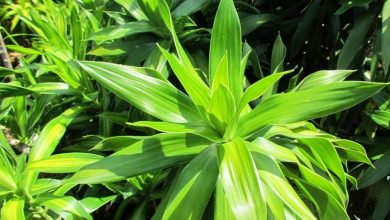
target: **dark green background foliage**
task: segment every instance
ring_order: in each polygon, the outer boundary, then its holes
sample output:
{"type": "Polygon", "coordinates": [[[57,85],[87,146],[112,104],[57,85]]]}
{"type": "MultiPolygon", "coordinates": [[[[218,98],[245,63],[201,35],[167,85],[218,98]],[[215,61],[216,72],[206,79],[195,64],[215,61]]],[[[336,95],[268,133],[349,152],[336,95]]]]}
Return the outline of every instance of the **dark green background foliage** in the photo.
{"type": "Polygon", "coordinates": [[[390,217],[390,165],[390,90],[388,84],[390,76],[390,0],[220,0],[68,0],[62,1],[44,0],[16,1],[0,0],[0,117],[0,218],[5,220],[18,219],[268,219],[386,219],[390,217]]]}

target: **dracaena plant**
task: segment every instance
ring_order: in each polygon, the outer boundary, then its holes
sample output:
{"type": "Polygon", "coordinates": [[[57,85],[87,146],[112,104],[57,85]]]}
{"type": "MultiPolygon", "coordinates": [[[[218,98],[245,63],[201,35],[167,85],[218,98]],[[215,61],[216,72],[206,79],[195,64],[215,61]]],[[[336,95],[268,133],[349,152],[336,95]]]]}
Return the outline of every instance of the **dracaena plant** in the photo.
{"type": "Polygon", "coordinates": [[[93,195],[86,199],[77,200],[76,198],[70,195],[65,195],[66,191],[62,191],[61,188],[57,189],[61,184],[61,180],[50,177],[43,177],[39,176],[39,171],[54,173],[74,172],[84,165],[99,160],[102,156],[86,153],[66,153],[49,156],[53,153],[65,132],[68,125],[83,111],[83,107],[74,107],[68,109],[57,117],[53,119],[44,127],[29,153],[25,152],[17,155],[9,144],[10,140],[9,134],[5,135],[0,130],[0,181],[1,219],[8,220],[16,219],[20,220],[29,219],[52,219],[60,217],[66,219],[80,218],[87,219],[92,219],[91,213],[101,206],[114,199],[116,195],[101,196],[99,195],[93,195]],[[47,166],[51,164],[55,166],[47,166]]]}
{"type": "MultiPolygon", "coordinates": [[[[145,137],[105,158],[84,167],[66,181],[64,187],[68,189],[78,184],[94,184],[118,181],[149,172],[177,167],[166,183],[160,204],[154,214],[154,219],[200,219],[204,216],[212,216],[216,219],[333,219],[349,219],[345,209],[348,202],[347,182],[355,184],[355,179],[346,172],[349,161],[370,163],[362,146],[352,141],[341,139],[321,131],[308,121],[344,110],[370,97],[382,89],[387,84],[355,81],[342,81],[352,72],[345,70],[316,72],[307,77],[287,93],[275,94],[278,79],[292,71],[281,72],[283,63],[272,60],[274,67],[270,75],[244,88],[244,73],[248,54],[242,54],[241,33],[239,19],[232,0],[221,0],[213,25],[210,47],[209,70],[206,77],[196,71],[176,35],[168,6],[164,0],[149,1],[159,5],[155,9],[170,32],[176,49],[175,54],[160,48],[184,91],[177,88],[157,72],[142,68],[99,62],[80,62],[81,67],[102,85],[113,93],[154,117],[157,120],[130,122],[129,126],[148,127],[162,133],[145,137]],[[257,104],[250,105],[255,99],[257,104]]],[[[276,49],[273,58],[280,57],[276,49]]]]}
{"type": "MultiPolygon", "coordinates": [[[[166,68],[166,59],[156,45],[157,41],[163,48],[167,49],[171,47],[170,33],[163,21],[162,16],[156,8],[160,6],[155,1],[143,0],[136,0],[126,1],[118,0],[114,2],[122,6],[119,12],[116,6],[111,13],[107,9],[107,14],[119,13],[115,16],[109,16],[106,27],[101,28],[98,32],[91,33],[88,38],[96,43],[89,54],[101,57],[106,61],[124,63],[131,65],[139,65],[142,63],[146,66],[159,70],[163,75],[168,76],[168,72],[166,68]]],[[[207,35],[207,30],[203,28],[198,28],[190,16],[208,5],[211,0],[187,0],[185,1],[172,1],[169,3],[172,10],[173,21],[177,34],[182,41],[189,42],[187,49],[190,49],[192,57],[196,60],[203,59],[205,56],[202,50],[193,45],[199,45],[204,35],[207,35]]]]}

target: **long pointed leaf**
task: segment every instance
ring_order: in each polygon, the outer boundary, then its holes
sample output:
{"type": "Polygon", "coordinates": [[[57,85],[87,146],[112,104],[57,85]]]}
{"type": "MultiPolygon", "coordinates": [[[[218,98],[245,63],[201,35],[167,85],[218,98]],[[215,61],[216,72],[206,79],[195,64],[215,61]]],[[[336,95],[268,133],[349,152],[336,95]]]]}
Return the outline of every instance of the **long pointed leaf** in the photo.
{"type": "Polygon", "coordinates": [[[178,122],[178,123],[190,121],[199,120],[199,115],[194,105],[188,97],[168,83],[164,81],[144,75],[142,69],[109,63],[97,62],[82,62],[81,66],[93,77],[106,88],[118,96],[148,113],[167,122],[178,122]]]}
{"type": "Polygon", "coordinates": [[[345,82],[338,82],[302,91],[291,93],[273,95],[259,105],[251,112],[243,117],[240,121],[238,130],[239,136],[245,136],[262,128],[267,125],[271,124],[290,123],[317,118],[332,114],[346,109],[366,99],[380,91],[387,84],[360,82],[347,81],[345,82]]]}
{"type": "Polygon", "coordinates": [[[212,33],[210,48],[209,68],[210,80],[211,84],[213,82],[216,70],[225,53],[227,53],[229,82],[231,82],[229,87],[237,103],[242,93],[243,83],[243,77],[240,70],[242,46],[241,43],[241,30],[239,18],[233,3],[233,0],[221,0],[215,18],[212,33]]]}
{"type": "Polygon", "coordinates": [[[171,134],[159,134],[140,141],[97,162],[86,166],[72,176],[66,183],[75,184],[88,184],[109,182],[121,180],[125,179],[129,177],[153,171],[159,169],[170,167],[187,161],[194,157],[197,153],[201,152],[210,142],[197,136],[186,134],[171,134]]]}
{"type": "Polygon", "coordinates": [[[218,164],[216,146],[214,145],[207,148],[190,162],[183,170],[178,181],[175,185],[174,191],[161,219],[201,219],[204,211],[215,187],[215,185],[218,175],[218,164]],[[196,203],[192,202],[196,200],[196,203]]]}
{"type": "Polygon", "coordinates": [[[220,163],[220,176],[224,191],[230,208],[237,219],[266,219],[267,214],[266,203],[262,194],[260,178],[258,176],[257,169],[247,146],[245,142],[240,139],[233,139],[235,140],[222,145],[218,149],[218,155],[220,163]]]}

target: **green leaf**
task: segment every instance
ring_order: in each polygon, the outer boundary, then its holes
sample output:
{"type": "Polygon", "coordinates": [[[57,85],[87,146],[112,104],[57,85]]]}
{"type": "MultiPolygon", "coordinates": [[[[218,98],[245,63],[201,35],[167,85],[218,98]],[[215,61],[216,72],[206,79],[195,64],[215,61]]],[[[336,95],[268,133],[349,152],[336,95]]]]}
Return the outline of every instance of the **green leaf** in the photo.
{"type": "Polygon", "coordinates": [[[81,206],[89,213],[91,213],[95,211],[101,207],[109,202],[113,201],[117,196],[118,195],[110,195],[112,196],[98,197],[88,197],[84,198],[81,200],[80,201],[81,206]]]}
{"type": "Polygon", "coordinates": [[[88,213],[84,208],[79,201],[74,198],[70,196],[66,196],[64,197],[41,197],[37,199],[36,203],[37,203],[48,208],[52,210],[62,217],[66,219],[68,219],[66,217],[70,214],[75,215],[75,216],[89,220],[92,220],[92,216],[88,214],[88,213]]]}
{"type": "Polygon", "coordinates": [[[381,188],[380,192],[378,196],[380,198],[376,198],[376,203],[374,211],[372,215],[372,219],[386,219],[386,217],[390,211],[390,208],[388,204],[390,203],[390,187],[388,187],[384,186],[386,187],[381,188]]]}
{"type": "Polygon", "coordinates": [[[131,126],[142,127],[147,127],[161,132],[174,133],[186,133],[195,134],[215,142],[219,142],[221,138],[216,132],[203,122],[193,123],[184,123],[182,124],[165,122],[157,121],[136,121],[138,122],[130,123],[126,123],[131,126]]]}
{"type": "Polygon", "coordinates": [[[146,59],[146,58],[155,48],[155,37],[145,36],[141,38],[133,38],[128,40],[108,42],[95,46],[92,50],[88,52],[88,54],[105,57],[114,56],[127,56],[130,54],[136,53],[137,55],[136,57],[130,56],[134,61],[138,66],[140,62],[146,59]],[[140,61],[137,64],[135,61],[140,61]]]}
{"type": "Polygon", "coordinates": [[[196,12],[200,10],[211,1],[209,0],[184,0],[173,10],[172,14],[174,17],[187,16],[191,15],[196,12]]]}
{"type": "Polygon", "coordinates": [[[277,195],[268,185],[264,184],[263,187],[264,192],[265,196],[267,199],[267,206],[269,211],[268,218],[271,219],[285,220],[286,218],[286,214],[287,210],[283,202],[277,195]],[[272,211],[272,215],[271,213],[272,211]]]}
{"type": "Polygon", "coordinates": [[[245,107],[250,102],[258,98],[262,95],[271,87],[282,77],[287,74],[288,74],[294,71],[292,71],[292,70],[279,73],[272,74],[258,81],[247,88],[244,93],[240,101],[240,103],[238,109],[238,114],[242,113],[241,112],[245,107]]]}
{"type": "MultiPolygon", "coordinates": [[[[52,154],[65,133],[67,127],[72,121],[78,115],[84,110],[82,107],[76,106],[65,111],[59,116],[51,120],[43,129],[39,135],[37,142],[32,146],[30,155],[29,156],[28,164],[38,160],[44,159],[52,154]]],[[[25,181],[24,186],[29,190],[31,186],[35,181],[38,174],[37,172],[28,172],[25,177],[25,181]]]]}
{"type": "MultiPolygon", "coordinates": [[[[13,191],[17,188],[15,180],[13,176],[6,167],[0,167],[0,186],[1,186],[9,190],[13,191]]],[[[0,162],[1,166],[2,164],[2,162],[0,162]]]]}
{"type": "Polygon", "coordinates": [[[55,82],[47,82],[43,83],[38,83],[31,86],[28,88],[35,92],[41,94],[46,94],[65,95],[70,95],[74,94],[74,92],[69,85],[65,83],[55,82]]]}
{"type": "Polygon", "coordinates": [[[233,95],[230,92],[225,86],[221,85],[213,92],[209,108],[208,109],[210,122],[214,124],[215,125],[217,130],[221,136],[223,136],[225,132],[225,130],[228,124],[232,121],[236,108],[233,95]]]}
{"type": "Polygon", "coordinates": [[[199,115],[194,105],[189,98],[183,93],[175,88],[170,84],[164,81],[147,76],[142,72],[146,72],[142,68],[138,68],[115,64],[99,62],[82,62],[81,65],[87,72],[106,88],[118,96],[132,104],[147,113],[168,122],[179,122],[195,121],[199,120],[199,115]]]}
{"type": "Polygon", "coordinates": [[[221,86],[223,86],[227,88],[229,88],[230,83],[229,81],[229,77],[227,53],[226,52],[224,56],[223,56],[216,69],[215,75],[211,85],[211,91],[214,92],[215,92],[215,90],[221,86]]]}
{"type": "Polygon", "coordinates": [[[25,218],[24,210],[25,202],[23,198],[17,197],[15,197],[7,201],[3,204],[2,203],[1,214],[1,219],[4,220],[24,220],[25,218]]]}
{"type": "Polygon", "coordinates": [[[166,27],[166,22],[169,17],[170,19],[170,14],[168,5],[166,4],[165,0],[138,0],[138,3],[143,12],[152,23],[159,27],[164,28],[166,27]]]}
{"type": "Polygon", "coordinates": [[[333,140],[332,143],[336,144],[336,149],[340,157],[344,159],[345,160],[359,162],[360,162],[372,165],[366,153],[365,148],[361,145],[355,142],[347,140],[341,140],[333,140]]]}
{"type": "Polygon", "coordinates": [[[62,182],[61,180],[51,179],[38,179],[33,185],[31,189],[31,195],[37,195],[45,193],[49,191],[53,190],[58,187],[61,186],[62,182]]]}
{"type": "Polygon", "coordinates": [[[115,0],[115,2],[116,2],[125,8],[135,19],[140,20],[146,20],[147,18],[140,7],[137,0],[115,0]]]}
{"type": "Polygon", "coordinates": [[[304,44],[305,41],[308,40],[308,36],[314,32],[310,29],[312,29],[313,25],[316,21],[318,18],[318,13],[319,13],[322,1],[320,0],[316,0],[311,2],[310,3],[305,10],[307,10],[306,11],[301,20],[301,21],[295,31],[292,38],[291,51],[291,57],[294,57],[300,50],[304,44]]]}
{"type": "Polygon", "coordinates": [[[355,72],[352,70],[322,70],[313,73],[304,78],[292,91],[302,91],[308,89],[317,87],[321,85],[325,85],[330,84],[336,82],[342,81],[352,73],[355,72]]]}
{"type": "Polygon", "coordinates": [[[318,173],[302,165],[299,165],[299,170],[301,174],[306,181],[310,182],[311,183],[309,184],[318,189],[320,189],[326,192],[333,197],[335,202],[336,202],[341,206],[345,206],[343,205],[347,203],[347,201],[346,197],[337,183],[324,177],[318,173]]]}
{"type": "Polygon", "coordinates": [[[296,183],[300,188],[312,202],[313,202],[317,209],[319,213],[319,218],[322,219],[349,219],[348,215],[346,212],[346,208],[336,201],[335,198],[326,191],[323,190],[315,187],[311,185],[311,182],[301,181],[295,181],[296,183]],[[323,199],[317,199],[319,198],[325,198],[323,199]]]}
{"type": "Polygon", "coordinates": [[[344,110],[368,98],[381,90],[387,84],[362,82],[347,81],[345,82],[338,82],[302,91],[290,93],[273,95],[260,104],[251,112],[241,118],[238,127],[238,134],[243,137],[257,131],[267,125],[274,124],[292,123],[305,120],[308,120],[325,116],[344,110]]]}
{"type": "Polygon", "coordinates": [[[171,47],[171,41],[166,39],[162,39],[157,43],[157,47],[155,47],[151,53],[148,56],[145,61],[143,65],[145,67],[149,67],[158,71],[161,76],[165,79],[169,78],[169,74],[166,63],[167,63],[167,60],[164,55],[159,48],[163,48],[167,50],[171,47]]]}
{"type": "Polygon", "coordinates": [[[390,38],[390,1],[386,0],[383,5],[382,12],[382,36],[381,38],[382,42],[381,47],[382,45],[382,54],[383,66],[385,74],[387,74],[389,69],[390,63],[390,44],[389,46],[390,38]]]}
{"type": "Polygon", "coordinates": [[[58,154],[48,157],[44,159],[32,162],[27,165],[27,170],[31,171],[35,171],[49,173],[69,173],[78,171],[82,167],[89,164],[96,162],[104,157],[95,154],[85,153],[64,153],[62,154],[58,154]]]}
{"type": "Polygon", "coordinates": [[[243,76],[240,70],[242,46],[241,45],[241,31],[239,18],[233,3],[233,0],[221,0],[216,14],[212,31],[210,47],[209,66],[210,82],[212,85],[218,65],[227,52],[228,69],[229,83],[230,81],[229,89],[235,99],[236,103],[238,102],[243,90],[243,76]]]}
{"type": "Polygon", "coordinates": [[[284,147],[266,139],[267,138],[260,137],[253,141],[250,146],[251,147],[251,151],[260,153],[274,158],[279,161],[283,162],[287,162],[298,163],[298,159],[292,151],[288,148],[284,147]]]}
{"type": "MultiPolygon", "coordinates": [[[[18,159],[17,158],[17,155],[15,153],[13,149],[10,145],[4,133],[3,129],[0,129],[0,148],[4,149],[9,156],[14,160],[18,159]]],[[[12,167],[8,160],[4,158],[5,159],[1,162],[7,163],[7,168],[9,169],[13,168],[12,167]]]]}
{"type": "MultiPolygon", "coordinates": [[[[302,219],[317,219],[295,191],[291,185],[286,179],[281,171],[279,166],[276,161],[272,159],[265,154],[260,154],[256,153],[252,154],[258,170],[259,175],[261,179],[276,195],[279,199],[283,201],[285,205],[289,207],[294,213],[302,219]]],[[[266,197],[268,203],[271,198],[266,197]]],[[[267,146],[261,146],[265,148],[267,146]]],[[[278,210],[279,212],[282,210],[278,210]]]]}
{"type": "Polygon", "coordinates": [[[66,183],[73,184],[89,184],[111,182],[126,179],[126,178],[169,167],[188,161],[205,148],[210,142],[200,137],[188,134],[171,134],[160,134],[144,139],[97,162],[86,166],[72,176],[66,183]]]}
{"type": "Polygon", "coordinates": [[[210,90],[195,71],[190,72],[183,66],[181,64],[179,60],[176,56],[172,55],[164,49],[160,47],[160,49],[165,56],[174,72],[192,100],[199,110],[200,113],[204,112],[209,104],[210,100],[210,90]]]}
{"type": "Polygon", "coordinates": [[[242,36],[244,36],[250,33],[258,28],[264,24],[271,21],[276,19],[276,17],[274,15],[270,14],[252,14],[241,18],[242,34],[242,36]]]}
{"type": "Polygon", "coordinates": [[[22,137],[26,137],[27,135],[27,123],[28,123],[27,119],[28,115],[27,108],[27,101],[26,97],[22,96],[19,96],[14,98],[14,102],[13,105],[15,121],[16,121],[18,128],[22,137]]]}
{"type": "Polygon", "coordinates": [[[299,138],[298,140],[310,147],[311,150],[314,155],[314,157],[335,174],[338,176],[344,188],[346,188],[347,187],[346,178],[342,165],[341,161],[335,148],[330,141],[324,138],[319,138],[311,137],[309,138],[299,138]]]}
{"type": "Polygon", "coordinates": [[[151,33],[155,32],[159,29],[153,25],[148,21],[133,21],[135,22],[130,22],[122,25],[114,26],[107,27],[97,32],[91,34],[88,38],[88,40],[90,40],[97,41],[101,43],[105,41],[116,40],[114,39],[122,38],[127,36],[131,36],[136,34],[145,33],[151,32],[151,33]]]}
{"type": "Polygon", "coordinates": [[[0,83],[0,99],[3,99],[8,97],[23,96],[33,93],[34,92],[29,89],[19,86],[8,83],[0,83]]]}
{"type": "Polygon", "coordinates": [[[5,67],[1,67],[0,65],[0,76],[3,77],[7,76],[12,75],[18,74],[20,71],[21,70],[22,70],[23,73],[23,70],[21,69],[19,69],[15,70],[9,69],[5,67]]]}
{"type": "MultiPolygon", "coordinates": [[[[274,43],[272,51],[271,64],[271,70],[270,74],[274,74],[276,73],[283,72],[284,70],[284,60],[286,56],[286,52],[287,50],[285,46],[279,33],[274,43]]],[[[263,97],[263,99],[265,99],[274,94],[277,92],[278,84],[280,84],[276,81],[269,90],[267,90],[263,97]]]]}
{"type": "Polygon", "coordinates": [[[7,49],[23,54],[28,55],[40,55],[43,53],[39,51],[31,48],[28,48],[17,45],[6,45],[7,49]]]}
{"type": "Polygon", "coordinates": [[[104,151],[117,151],[129,146],[143,139],[145,137],[137,136],[112,136],[114,137],[110,137],[106,138],[94,146],[91,150],[104,151]]]}
{"type": "Polygon", "coordinates": [[[359,51],[363,48],[363,41],[364,41],[373,21],[374,13],[366,13],[358,17],[346,41],[341,50],[337,63],[337,69],[346,69],[351,68],[354,60],[359,51]]]}
{"type": "Polygon", "coordinates": [[[271,64],[271,74],[282,72],[284,69],[284,65],[283,63],[286,56],[286,52],[287,50],[284,44],[280,35],[279,33],[274,43],[272,51],[271,64]]]}
{"type": "Polygon", "coordinates": [[[215,204],[214,217],[214,219],[219,220],[236,220],[236,218],[233,212],[231,209],[226,195],[229,192],[225,192],[223,186],[221,177],[219,176],[217,180],[215,204]]]}
{"type": "Polygon", "coordinates": [[[373,163],[373,167],[369,167],[358,180],[358,185],[359,189],[361,189],[369,186],[382,179],[388,175],[390,174],[390,166],[388,166],[388,162],[390,159],[390,151],[387,151],[386,153],[373,163]]]}
{"type": "Polygon", "coordinates": [[[335,15],[340,15],[344,13],[350,9],[354,7],[363,6],[368,4],[374,0],[341,0],[342,4],[341,2],[342,6],[335,12],[335,15]]]}
{"type": "Polygon", "coordinates": [[[204,211],[214,190],[218,174],[218,162],[216,146],[210,146],[194,158],[182,171],[178,180],[172,188],[172,194],[166,207],[164,207],[164,212],[161,218],[157,219],[201,219],[204,211]]]}
{"type": "Polygon", "coordinates": [[[264,195],[261,189],[262,182],[261,182],[256,170],[257,170],[249,150],[246,144],[243,140],[237,138],[232,141],[224,144],[218,147],[218,156],[220,165],[220,177],[223,188],[228,204],[236,219],[267,219],[267,210],[264,195]]]}
{"type": "Polygon", "coordinates": [[[62,138],[66,130],[66,128],[72,121],[76,117],[85,109],[79,106],[76,106],[65,111],[57,117],[51,120],[43,129],[40,134],[36,143],[32,147],[31,152],[29,156],[29,163],[45,158],[51,155],[62,138]]]}
{"type": "Polygon", "coordinates": [[[370,118],[376,123],[382,127],[390,130],[390,112],[388,111],[387,111],[376,110],[369,113],[367,113],[370,118]]]}

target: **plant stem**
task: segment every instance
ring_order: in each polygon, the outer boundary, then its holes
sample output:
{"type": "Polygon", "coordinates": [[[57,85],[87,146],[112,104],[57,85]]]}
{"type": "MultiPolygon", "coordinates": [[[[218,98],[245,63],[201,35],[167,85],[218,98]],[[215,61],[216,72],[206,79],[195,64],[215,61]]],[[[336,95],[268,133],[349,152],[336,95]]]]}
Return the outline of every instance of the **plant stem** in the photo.
{"type": "Polygon", "coordinates": [[[0,31],[0,52],[1,56],[4,66],[5,67],[9,69],[13,69],[11,61],[6,47],[1,33],[0,31]]]}

